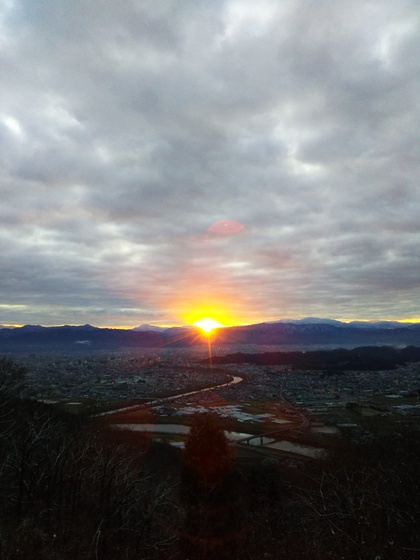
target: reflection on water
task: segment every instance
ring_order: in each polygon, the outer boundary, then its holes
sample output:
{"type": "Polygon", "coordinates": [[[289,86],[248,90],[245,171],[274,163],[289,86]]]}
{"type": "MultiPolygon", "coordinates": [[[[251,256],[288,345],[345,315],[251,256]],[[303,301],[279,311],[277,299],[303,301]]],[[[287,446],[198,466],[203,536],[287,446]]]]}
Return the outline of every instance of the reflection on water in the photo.
{"type": "Polygon", "coordinates": [[[326,454],[325,450],[302,445],[293,443],[288,441],[283,441],[279,442],[274,442],[266,446],[270,448],[279,450],[298,454],[303,455],[314,458],[322,458],[326,454]]]}
{"type": "Polygon", "coordinates": [[[315,426],[311,428],[311,432],[314,433],[337,435],[340,433],[338,429],[339,428],[337,428],[333,426],[315,426]]]}
{"type": "Polygon", "coordinates": [[[152,433],[175,434],[185,435],[189,433],[191,427],[177,424],[114,424],[111,426],[115,429],[129,430],[136,431],[152,433]]]}
{"type": "MultiPolygon", "coordinates": [[[[274,438],[265,436],[257,437],[252,434],[230,431],[225,431],[225,435],[230,441],[235,442],[242,439],[252,437],[248,444],[254,446],[269,448],[314,458],[321,458],[326,454],[325,450],[298,444],[287,441],[278,441],[274,438]]],[[[111,426],[115,429],[128,430],[158,434],[186,435],[190,432],[190,427],[182,424],[114,424],[111,426]]],[[[177,445],[183,445],[179,441],[177,445]]]]}
{"type": "MultiPolygon", "coordinates": [[[[136,431],[159,434],[187,435],[190,431],[190,427],[186,425],[176,424],[114,424],[111,426],[115,429],[129,430],[136,431]]],[[[225,435],[229,440],[234,441],[251,436],[251,434],[228,431],[225,431],[225,435]]]]}

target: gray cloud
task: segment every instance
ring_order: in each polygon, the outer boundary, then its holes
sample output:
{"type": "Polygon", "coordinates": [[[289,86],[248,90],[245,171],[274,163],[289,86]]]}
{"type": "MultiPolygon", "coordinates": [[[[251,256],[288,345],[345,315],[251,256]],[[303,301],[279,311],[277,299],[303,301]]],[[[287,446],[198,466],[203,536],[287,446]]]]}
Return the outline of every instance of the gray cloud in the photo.
{"type": "Polygon", "coordinates": [[[256,3],[250,0],[123,2],[88,0],[83,2],[11,0],[4,3],[0,17],[0,64],[4,77],[0,95],[0,262],[0,323],[80,323],[133,326],[141,322],[182,323],[193,305],[224,307],[236,320],[247,321],[316,315],[344,318],[418,318],[419,298],[419,84],[419,4],[414,0],[373,2],[266,0],[256,3]],[[238,220],[246,229],[234,235],[217,236],[207,229],[220,219],[238,220]]]}

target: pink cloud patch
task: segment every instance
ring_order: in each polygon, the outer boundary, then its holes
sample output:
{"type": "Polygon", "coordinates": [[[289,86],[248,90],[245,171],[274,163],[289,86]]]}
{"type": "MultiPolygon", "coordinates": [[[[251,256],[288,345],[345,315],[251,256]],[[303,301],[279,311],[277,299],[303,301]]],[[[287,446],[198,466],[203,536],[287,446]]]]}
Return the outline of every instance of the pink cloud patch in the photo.
{"type": "Polygon", "coordinates": [[[218,221],[211,225],[208,229],[210,232],[224,235],[228,235],[235,234],[241,231],[246,228],[242,224],[234,220],[222,220],[218,221]]]}

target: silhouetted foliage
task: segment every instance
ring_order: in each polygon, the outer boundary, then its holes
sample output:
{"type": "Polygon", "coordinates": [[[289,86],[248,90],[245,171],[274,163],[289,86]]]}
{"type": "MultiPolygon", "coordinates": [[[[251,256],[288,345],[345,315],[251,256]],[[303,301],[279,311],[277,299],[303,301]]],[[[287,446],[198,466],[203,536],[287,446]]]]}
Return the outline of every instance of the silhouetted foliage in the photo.
{"type": "Polygon", "coordinates": [[[1,492],[0,509],[0,558],[7,560],[25,558],[57,559],[96,558],[135,558],[146,554],[152,558],[159,558],[161,551],[174,544],[175,536],[174,526],[177,522],[175,498],[177,484],[172,475],[155,474],[154,465],[146,460],[149,444],[140,438],[136,442],[126,441],[122,434],[103,432],[100,425],[90,420],[82,420],[68,414],[61,413],[52,407],[29,401],[18,401],[15,408],[15,422],[12,430],[1,440],[0,469],[0,488],[1,492]]]}
{"type": "Polygon", "coordinates": [[[215,418],[210,415],[202,414],[196,417],[185,445],[182,479],[182,494],[185,511],[185,518],[180,545],[182,553],[188,558],[215,559],[231,558],[238,536],[238,524],[240,517],[238,504],[237,477],[234,472],[234,460],[233,449],[215,418]]]}
{"type": "Polygon", "coordinates": [[[22,387],[23,385],[23,380],[26,373],[26,368],[17,364],[9,358],[4,356],[0,356],[0,397],[6,395],[17,395],[22,387]]]}
{"type": "Polygon", "coordinates": [[[228,441],[222,428],[218,425],[217,421],[213,416],[206,414],[201,414],[196,416],[185,445],[184,460],[190,476],[196,479],[198,483],[207,489],[222,482],[225,478],[232,468],[234,459],[233,450],[228,441]]]}
{"type": "Polygon", "coordinates": [[[98,421],[74,416],[44,404],[9,397],[8,429],[0,431],[0,559],[5,560],[41,559],[46,560],[134,560],[141,558],[160,560],[240,560],[270,559],[307,560],[414,560],[420,553],[418,529],[420,518],[420,433],[416,431],[380,432],[362,444],[343,439],[336,452],[323,461],[306,462],[299,468],[292,468],[269,457],[249,464],[235,459],[230,445],[216,420],[208,416],[198,416],[182,452],[163,443],[154,443],[134,432],[116,431],[98,421]]]}

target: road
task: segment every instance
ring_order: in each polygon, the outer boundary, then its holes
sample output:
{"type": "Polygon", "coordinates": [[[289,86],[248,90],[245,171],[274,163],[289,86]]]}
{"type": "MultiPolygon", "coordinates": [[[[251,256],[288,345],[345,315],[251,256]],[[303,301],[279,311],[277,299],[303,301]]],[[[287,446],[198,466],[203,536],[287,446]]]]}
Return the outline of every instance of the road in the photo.
{"type": "Polygon", "coordinates": [[[181,393],[158,399],[148,401],[141,404],[133,405],[116,409],[98,414],[94,415],[94,417],[100,417],[113,415],[125,412],[133,411],[145,408],[149,408],[161,405],[163,403],[172,401],[182,397],[189,396],[213,390],[218,388],[227,387],[242,382],[244,378],[237,376],[230,376],[231,380],[226,383],[210,386],[202,389],[181,393]]]}

